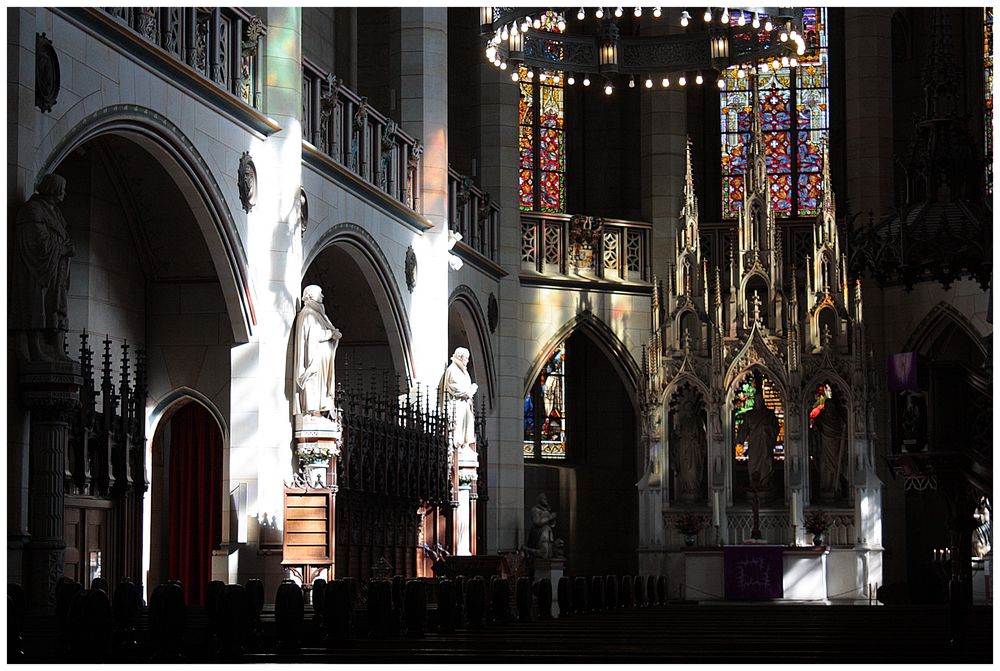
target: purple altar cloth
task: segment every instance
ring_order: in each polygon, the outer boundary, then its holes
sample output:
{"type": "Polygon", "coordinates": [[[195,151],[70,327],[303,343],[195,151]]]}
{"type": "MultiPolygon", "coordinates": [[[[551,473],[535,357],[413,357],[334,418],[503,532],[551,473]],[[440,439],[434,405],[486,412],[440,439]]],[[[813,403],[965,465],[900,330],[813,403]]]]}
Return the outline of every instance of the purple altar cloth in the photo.
{"type": "Polygon", "coordinates": [[[766,545],[723,546],[725,589],[725,600],[746,600],[779,599],[783,597],[783,547],[766,545]]]}

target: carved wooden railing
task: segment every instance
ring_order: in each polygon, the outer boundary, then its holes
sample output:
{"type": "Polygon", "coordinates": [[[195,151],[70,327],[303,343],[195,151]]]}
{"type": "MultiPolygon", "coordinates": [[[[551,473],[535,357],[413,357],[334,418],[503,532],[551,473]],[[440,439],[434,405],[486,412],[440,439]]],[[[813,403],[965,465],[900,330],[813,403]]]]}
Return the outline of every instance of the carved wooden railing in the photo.
{"type": "Polygon", "coordinates": [[[102,10],[146,41],[158,47],[178,61],[185,63],[219,88],[257,109],[261,108],[262,74],[262,53],[261,42],[266,28],[258,17],[240,8],[229,7],[106,7],[102,10]]]}
{"type": "Polygon", "coordinates": [[[303,138],[332,159],[365,181],[411,209],[416,210],[416,190],[419,164],[423,149],[420,142],[403,131],[396,122],[370,106],[367,99],[350,90],[336,76],[323,72],[304,58],[302,77],[302,105],[303,138]]]}
{"type": "Polygon", "coordinates": [[[449,220],[451,229],[461,234],[463,242],[477,252],[492,261],[496,261],[500,209],[498,204],[492,200],[489,194],[484,192],[474,184],[471,177],[464,176],[449,167],[449,220]]]}
{"type": "Polygon", "coordinates": [[[577,280],[608,281],[635,283],[648,283],[650,279],[650,223],[572,215],[525,212],[521,214],[521,270],[556,277],[560,276],[577,280]]]}

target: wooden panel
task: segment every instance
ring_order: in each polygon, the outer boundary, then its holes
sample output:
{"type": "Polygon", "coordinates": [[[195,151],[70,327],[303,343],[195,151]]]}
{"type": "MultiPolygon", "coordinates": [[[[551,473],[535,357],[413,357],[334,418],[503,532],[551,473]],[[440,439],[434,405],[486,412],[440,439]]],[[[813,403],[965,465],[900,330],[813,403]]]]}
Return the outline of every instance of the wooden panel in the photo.
{"type": "Polygon", "coordinates": [[[296,533],[303,532],[308,533],[312,532],[314,533],[319,532],[326,533],[328,529],[326,519],[308,520],[302,520],[292,519],[286,521],[286,533],[296,533]]]}
{"type": "Polygon", "coordinates": [[[326,520],[328,515],[328,510],[325,508],[294,508],[290,507],[286,509],[286,520],[326,520]]]}
{"type": "Polygon", "coordinates": [[[287,503],[288,507],[326,507],[330,498],[326,495],[289,495],[287,503]]]}
{"type": "Polygon", "coordinates": [[[325,532],[319,533],[287,533],[287,544],[300,546],[309,545],[321,546],[326,547],[328,540],[328,536],[325,532]]]}
{"type": "Polygon", "coordinates": [[[314,563],[319,563],[319,560],[325,560],[329,558],[329,554],[326,547],[304,546],[286,546],[284,553],[284,562],[287,563],[291,561],[298,561],[314,563]]]}

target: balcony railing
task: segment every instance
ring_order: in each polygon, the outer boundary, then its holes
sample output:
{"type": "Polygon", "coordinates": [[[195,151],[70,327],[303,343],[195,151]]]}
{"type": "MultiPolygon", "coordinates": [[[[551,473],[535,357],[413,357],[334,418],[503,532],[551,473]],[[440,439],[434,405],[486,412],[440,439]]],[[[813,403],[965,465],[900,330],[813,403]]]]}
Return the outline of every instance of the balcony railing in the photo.
{"type": "Polygon", "coordinates": [[[471,177],[464,176],[449,168],[449,220],[451,229],[461,234],[464,243],[483,256],[495,262],[497,253],[499,217],[500,209],[498,204],[492,200],[490,196],[474,185],[471,177]]]}
{"type": "Polygon", "coordinates": [[[188,65],[217,87],[257,109],[261,108],[261,42],[266,28],[258,17],[239,8],[225,7],[204,8],[198,7],[104,7],[103,11],[144,40],[158,47],[178,61],[188,65]]]}
{"type": "Polygon", "coordinates": [[[303,138],[330,158],[365,181],[411,209],[416,211],[416,195],[417,173],[423,149],[419,141],[405,133],[396,122],[370,106],[367,99],[348,89],[338,77],[320,70],[304,59],[302,81],[303,117],[303,138]]]}
{"type": "Polygon", "coordinates": [[[650,279],[650,235],[651,227],[650,223],[591,217],[580,215],[521,213],[521,271],[531,271],[548,276],[628,283],[647,283],[650,279]]]}

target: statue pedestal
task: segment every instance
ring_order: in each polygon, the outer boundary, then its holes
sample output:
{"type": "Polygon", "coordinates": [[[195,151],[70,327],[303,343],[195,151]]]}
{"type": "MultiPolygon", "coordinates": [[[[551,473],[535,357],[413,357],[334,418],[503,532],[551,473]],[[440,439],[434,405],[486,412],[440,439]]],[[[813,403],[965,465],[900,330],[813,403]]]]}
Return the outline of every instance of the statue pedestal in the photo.
{"type": "Polygon", "coordinates": [[[466,446],[459,448],[458,461],[458,505],[456,513],[456,525],[455,554],[459,556],[469,556],[474,554],[474,546],[476,510],[475,511],[477,497],[474,493],[475,484],[478,478],[478,453],[466,446]]]}
{"type": "Polygon", "coordinates": [[[551,613],[553,618],[558,618],[560,613],[558,601],[556,597],[558,591],[559,579],[564,575],[565,559],[552,559],[534,558],[534,581],[546,578],[550,580],[552,587],[552,594],[551,613]]]}
{"type": "MultiPolygon", "coordinates": [[[[343,433],[339,422],[324,417],[312,415],[296,415],[294,418],[293,435],[297,454],[315,450],[321,447],[327,447],[332,457],[339,456],[339,444],[343,433]]],[[[328,487],[333,484],[327,471],[329,463],[325,461],[320,463],[312,463],[303,466],[301,475],[308,482],[310,487],[328,487]]]]}

